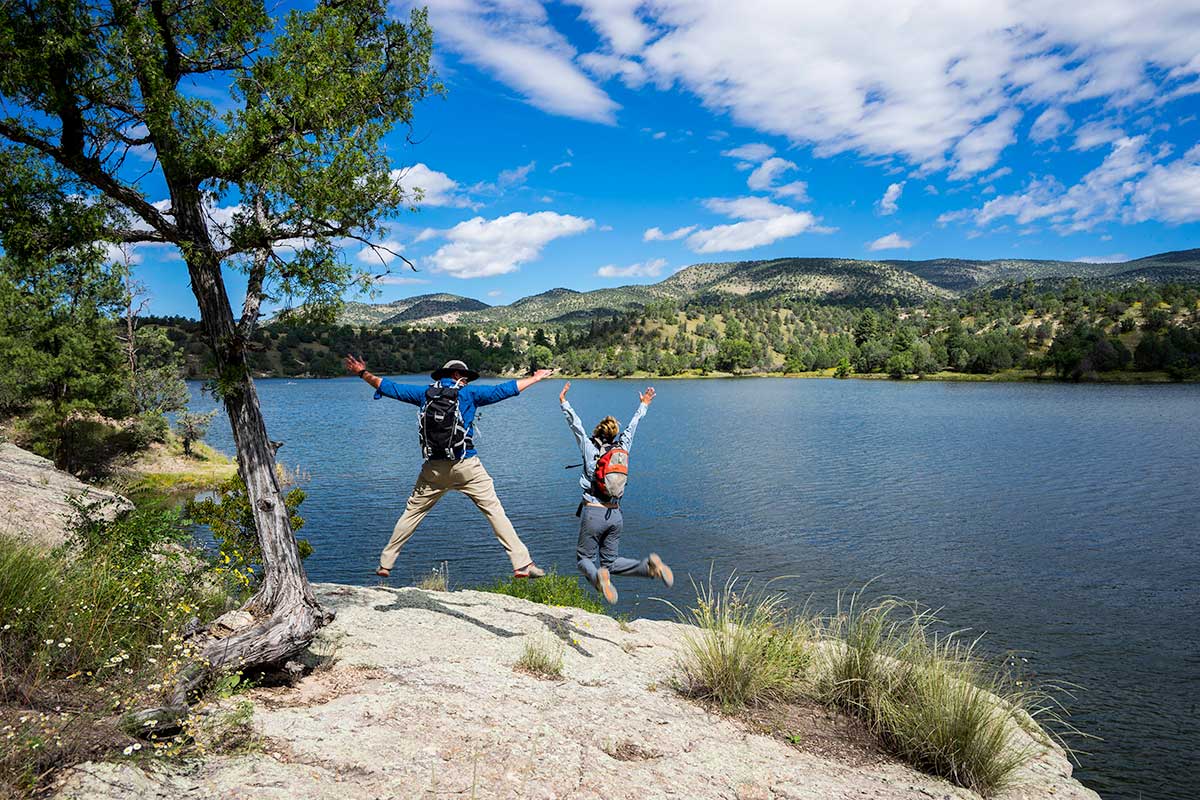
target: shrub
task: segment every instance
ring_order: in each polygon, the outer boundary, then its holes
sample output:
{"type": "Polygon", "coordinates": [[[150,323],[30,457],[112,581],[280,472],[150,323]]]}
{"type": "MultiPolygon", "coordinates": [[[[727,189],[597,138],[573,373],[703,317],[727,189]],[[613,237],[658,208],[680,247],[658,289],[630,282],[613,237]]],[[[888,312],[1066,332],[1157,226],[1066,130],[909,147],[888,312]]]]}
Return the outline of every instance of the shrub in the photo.
{"type": "Polygon", "coordinates": [[[113,717],[135,704],[154,701],[170,685],[187,654],[182,632],[193,618],[212,618],[231,604],[213,567],[198,554],[179,545],[187,536],[186,525],[176,512],[137,509],[108,524],[84,519],[71,543],[50,553],[0,536],[0,717],[12,717],[11,739],[0,756],[0,796],[32,794],[47,785],[55,769],[134,745],[129,737],[119,731],[113,717]]]}
{"type": "MultiPolygon", "coordinates": [[[[218,546],[221,561],[237,576],[245,589],[250,590],[256,582],[257,569],[261,564],[262,556],[252,511],[243,478],[236,474],[217,486],[214,491],[215,497],[208,497],[202,500],[189,500],[185,505],[186,514],[196,522],[208,526],[218,546]]],[[[296,512],[306,496],[302,489],[288,486],[298,478],[287,474],[280,468],[279,477],[282,488],[289,489],[283,497],[293,534],[304,526],[304,519],[296,512]]],[[[298,539],[297,543],[301,559],[307,558],[314,550],[306,539],[298,539]]]]}
{"type": "Polygon", "coordinates": [[[809,629],[804,622],[789,621],[783,605],[783,596],[776,593],[746,594],[738,590],[736,578],[731,577],[719,590],[710,578],[708,583],[697,586],[696,606],[683,612],[676,609],[682,623],[693,625],[696,630],[685,635],[681,654],[676,658],[676,687],[685,695],[715,702],[727,710],[795,697],[801,692],[809,657],[809,629]]]}
{"type": "Polygon", "coordinates": [[[1047,716],[1059,721],[1046,691],[1026,689],[976,654],[976,642],[964,642],[958,634],[937,635],[935,616],[917,606],[889,599],[863,606],[861,594],[852,594],[844,609],[840,600],[837,612],[823,623],[814,690],[816,699],[843,709],[863,720],[890,750],[915,767],[987,796],[1007,787],[1016,769],[1030,756],[1030,748],[1012,737],[1020,728],[1044,738],[1033,718],[1047,716]]]}
{"type": "Polygon", "coordinates": [[[606,607],[592,595],[586,592],[581,582],[577,577],[559,575],[556,571],[552,571],[545,576],[534,580],[509,578],[478,590],[507,595],[551,606],[574,607],[595,613],[607,613],[606,607]]]}

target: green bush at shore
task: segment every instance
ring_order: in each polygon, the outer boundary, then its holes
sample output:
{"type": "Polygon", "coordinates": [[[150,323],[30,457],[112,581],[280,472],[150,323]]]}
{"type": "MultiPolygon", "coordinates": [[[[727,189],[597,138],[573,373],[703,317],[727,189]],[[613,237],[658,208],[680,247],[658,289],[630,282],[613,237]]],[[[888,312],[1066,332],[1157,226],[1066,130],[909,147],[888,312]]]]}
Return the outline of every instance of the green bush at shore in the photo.
{"type": "MultiPolygon", "coordinates": [[[[125,710],[154,702],[169,691],[175,672],[188,655],[183,633],[190,621],[211,619],[236,603],[229,573],[186,545],[190,530],[176,510],[139,508],[111,523],[83,520],[70,543],[50,553],[0,536],[0,742],[0,797],[30,794],[45,788],[56,770],[84,760],[140,750],[143,746],[118,728],[117,719],[125,710]]],[[[146,745],[148,752],[169,748],[165,742],[146,745]]]]}
{"type": "Polygon", "coordinates": [[[607,609],[600,600],[586,591],[580,579],[574,576],[564,576],[552,571],[543,577],[535,580],[510,578],[501,580],[492,585],[479,587],[480,591],[507,595],[551,606],[574,607],[595,613],[606,614],[607,609]]]}

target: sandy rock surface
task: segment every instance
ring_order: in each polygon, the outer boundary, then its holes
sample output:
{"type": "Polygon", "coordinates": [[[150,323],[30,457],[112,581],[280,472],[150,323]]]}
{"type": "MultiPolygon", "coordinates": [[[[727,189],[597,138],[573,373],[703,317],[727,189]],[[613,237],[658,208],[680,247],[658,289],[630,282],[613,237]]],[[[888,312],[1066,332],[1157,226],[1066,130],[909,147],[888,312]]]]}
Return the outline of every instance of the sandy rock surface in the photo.
{"type": "Polygon", "coordinates": [[[68,525],[74,513],[68,498],[77,498],[88,504],[101,504],[98,514],[108,519],[120,511],[132,509],[132,504],[125,498],[83,483],[70,474],[57,470],[51,461],[6,442],[0,442],[0,534],[51,548],[66,540],[68,525]]]}
{"type": "MultiPolygon", "coordinates": [[[[727,798],[731,800],[828,800],[832,798],[976,798],[974,794],[885,758],[865,761],[808,751],[711,712],[676,695],[668,686],[675,650],[686,628],[670,622],[636,620],[624,628],[615,620],[576,609],[547,607],[493,594],[317,585],[322,601],[337,610],[337,620],[322,633],[323,647],[337,646],[334,667],[315,672],[295,688],[253,690],[254,726],[263,738],[263,752],[142,768],[133,764],[86,764],[67,776],[57,798],[324,798],[346,800],[361,798],[727,798]],[[512,669],[530,636],[563,648],[564,680],[542,680],[512,669]]],[[[1098,796],[1072,779],[1070,762],[1057,750],[1041,749],[1005,800],[1040,798],[1092,800],[1098,796]]]]}

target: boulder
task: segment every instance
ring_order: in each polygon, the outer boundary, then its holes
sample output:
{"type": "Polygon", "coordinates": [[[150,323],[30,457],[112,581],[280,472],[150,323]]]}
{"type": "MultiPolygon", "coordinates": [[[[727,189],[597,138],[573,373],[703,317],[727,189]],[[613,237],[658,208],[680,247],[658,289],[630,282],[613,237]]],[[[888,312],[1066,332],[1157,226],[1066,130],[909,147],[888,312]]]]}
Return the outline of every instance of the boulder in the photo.
{"type": "Polygon", "coordinates": [[[6,442],[0,442],[0,535],[51,548],[64,542],[74,515],[73,500],[92,508],[98,516],[108,519],[123,511],[134,508],[131,502],[120,495],[87,485],[68,473],[56,469],[51,461],[6,442]]]}

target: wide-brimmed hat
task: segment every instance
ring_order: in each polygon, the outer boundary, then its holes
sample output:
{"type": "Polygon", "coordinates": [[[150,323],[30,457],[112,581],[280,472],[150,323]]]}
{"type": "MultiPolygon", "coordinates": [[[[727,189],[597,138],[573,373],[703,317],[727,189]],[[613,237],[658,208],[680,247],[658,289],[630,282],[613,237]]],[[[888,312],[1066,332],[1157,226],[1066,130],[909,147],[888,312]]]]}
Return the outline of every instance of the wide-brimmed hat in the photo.
{"type": "Polygon", "coordinates": [[[458,360],[450,360],[441,367],[431,373],[431,377],[436,380],[444,378],[451,377],[453,372],[460,372],[467,376],[468,380],[473,381],[479,377],[479,373],[468,368],[464,361],[458,360]]]}

